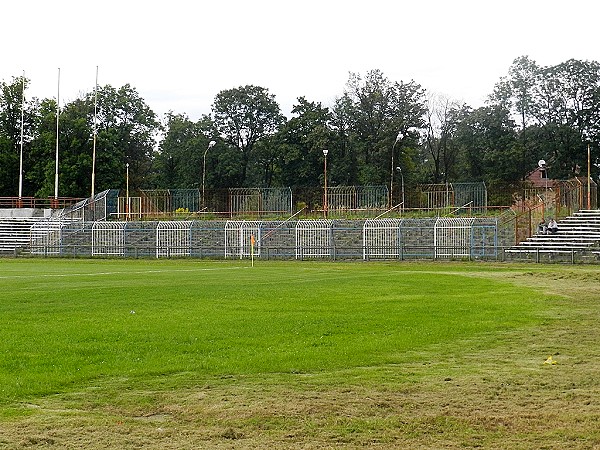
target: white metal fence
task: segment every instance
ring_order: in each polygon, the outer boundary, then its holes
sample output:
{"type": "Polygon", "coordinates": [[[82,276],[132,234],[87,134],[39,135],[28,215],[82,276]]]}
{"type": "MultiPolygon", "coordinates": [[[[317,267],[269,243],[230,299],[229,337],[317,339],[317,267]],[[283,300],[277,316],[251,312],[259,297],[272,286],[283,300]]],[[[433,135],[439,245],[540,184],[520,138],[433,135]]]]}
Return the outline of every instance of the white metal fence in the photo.
{"type": "Polygon", "coordinates": [[[158,223],[156,231],[156,258],[178,256],[191,256],[191,228],[194,221],[162,221],[158,223]]]}
{"type": "Polygon", "coordinates": [[[455,258],[485,258],[497,256],[498,243],[498,224],[496,219],[464,218],[436,218],[432,219],[371,219],[363,221],[301,220],[294,222],[231,221],[142,221],[138,222],[104,221],[84,224],[59,221],[43,221],[31,227],[29,238],[30,253],[45,254],[140,257],[144,256],[167,257],[211,257],[242,258],[251,256],[253,240],[255,257],[275,258],[376,259],[455,258]]]}
{"type": "Polygon", "coordinates": [[[296,258],[301,259],[308,257],[330,257],[332,253],[333,243],[333,231],[332,233],[333,224],[332,220],[320,219],[318,220],[302,220],[298,221],[295,231],[296,237],[296,258]]]}
{"type": "Polygon", "coordinates": [[[33,224],[30,231],[30,251],[34,254],[55,255],[61,253],[62,231],[66,224],[61,221],[40,221],[33,224]]]}
{"type": "Polygon", "coordinates": [[[95,256],[124,256],[125,252],[125,228],[128,222],[94,222],[92,229],[92,255],[95,256]]]}
{"type": "Polygon", "coordinates": [[[463,257],[467,257],[471,255],[471,237],[474,220],[473,218],[440,218],[436,220],[434,228],[434,246],[436,258],[463,257]]]}
{"type": "Polygon", "coordinates": [[[225,228],[225,257],[237,257],[241,258],[250,256],[252,251],[252,237],[254,237],[254,256],[260,257],[262,223],[258,221],[227,221],[225,228]]]}
{"type": "Polygon", "coordinates": [[[370,219],[365,221],[363,228],[363,259],[367,260],[375,258],[387,259],[400,257],[401,247],[401,234],[400,234],[402,219],[370,219]]]}

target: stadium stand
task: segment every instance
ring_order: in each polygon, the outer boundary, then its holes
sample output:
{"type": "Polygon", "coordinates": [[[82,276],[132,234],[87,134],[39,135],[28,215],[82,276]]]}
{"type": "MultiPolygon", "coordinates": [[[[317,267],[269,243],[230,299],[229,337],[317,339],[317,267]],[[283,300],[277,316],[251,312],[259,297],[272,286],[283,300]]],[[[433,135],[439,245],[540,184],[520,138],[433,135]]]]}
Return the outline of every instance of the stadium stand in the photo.
{"type": "Polygon", "coordinates": [[[538,233],[521,242],[517,245],[505,250],[508,259],[529,259],[533,255],[539,258],[539,254],[553,255],[581,253],[600,254],[600,210],[581,210],[558,222],[558,231],[554,233],[538,233]]]}

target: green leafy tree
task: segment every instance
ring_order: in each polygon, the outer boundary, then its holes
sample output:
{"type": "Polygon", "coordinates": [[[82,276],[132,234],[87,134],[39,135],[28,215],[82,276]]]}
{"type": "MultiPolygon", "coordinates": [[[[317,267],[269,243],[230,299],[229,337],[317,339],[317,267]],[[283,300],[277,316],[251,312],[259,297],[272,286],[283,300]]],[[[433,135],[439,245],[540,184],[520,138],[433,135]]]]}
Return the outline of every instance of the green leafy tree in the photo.
{"type": "MultiPolygon", "coordinates": [[[[212,106],[213,120],[217,131],[224,142],[241,153],[241,168],[239,182],[240,187],[252,182],[249,172],[255,146],[259,141],[275,134],[285,121],[275,97],[262,87],[250,85],[222,91],[218,93],[212,106]]],[[[260,178],[260,174],[253,179],[260,178]]]]}
{"type": "Polygon", "coordinates": [[[93,120],[94,105],[86,98],[79,98],[65,105],[61,111],[59,121],[59,174],[59,196],[80,198],[89,196],[91,192],[92,150],[93,120]]]}
{"type": "Polygon", "coordinates": [[[278,176],[279,184],[285,186],[318,186],[322,184],[323,162],[323,149],[331,149],[334,136],[329,127],[331,116],[329,109],[316,102],[311,102],[300,96],[292,110],[293,117],[284,125],[276,136],[275,143],[280,149],[280,157],[277,164],[280,169],[278,176]]]}
{"type": "Polygon", "coordinates": [[[356,152],[359,169],[357,184],[381,184],[387,182],[393,145],[399,132],[406,134],[410,128],[423,128],[423,116],[425,112],[424,91],[416,82],[391,82],[378,70],[371,70],[364,77],[355,73],[351,73],[343,96],[336,102],[334,123],[345,127],[348,134],[340,137],[353,147],[352,152],[356,152]]]}
{"type": "MultiPolygon", "coordinates": [[[[152,179],[150,171],[158,124],[153,113],[133,88],[127,85],[117,89],[107,85],[98,89],[97,102],[96,181],[95,193],[105,189],[125,187],[126,179],[126,164],[130,163],[130,186],[143,187],[152,179]]],[[[95,93],[91,92],[64,105],[60,113],[59,122],[59,196],[64,197],[89,197],[91,190],[95,93]]],[[[36,160],[32,165],[33,171],[29,177],[30,182],[35,184],[35,194],[42,196],[52,195],[54,188],[56,124],[55,101],[43,100],[36,117],[36,129],[32,145],[32,153],[36,160]]]]}
{"type": "Polygon", "coordinates": [[[205,189],[230,187],[237,185],[240,175],[241,158],[239,151],[234,150],[223,144],[221,140],[215,137],[217,134],[210,116],[203,116],[199,121],[194,122],[185,115],[170,112],[165,117],[165,134],[159,145],[159,151],[155,154],[154,169],[156,176],[156,187],[164,189],[177,188],[185,189],[192,188],[201,188],[204,169],[205,189]],[[209,149],[209,144],[214,140],[217,144],[209,149]]]}
{"type": "Polygon", "coordinates": [[[457,144],[461,146],[461,152],[463,168],[462,175],[463,179],[473,181],[484,181],[489,185],[499,186],[520,180],[528,168],[514,165],[515,154],[520,151],[515,123],[512,119],[509,111],[499,106],[488,106],[473,110],[460,123],[456,131],[457,144]]]}
{"type": "Polygon", "coordinates": [[[580,61],[572,59],[554,66],[542,67],[525,56],[515,59],[509,70],[509,74],[496,85],[494,93],[490,98],[492,104],[508,107],[515,117],[519,117],[520,131],[521,153],[514,156],[513,164],[520,167],[535,167],[538,159],[545,159],[550,165],[552,178],[569,178],[585,163],[587,143],[592,145],[594,160],[599,156],[596,152],[600,141],[600,108],[598,108],[600,97],[600,64],[594,61],[580,61]]]}
{"type": "Polygon", "coordinates": [[[56,102],[53,100],[45,99],[40,104],[35,117],[34,134],[30,146],[27,163],[28,169],[25,179],[31,192],[34,192],[36,197],[41,198],[53,196],[55,189],[56,155],[56,102]]]}
{"type": "Polygon", "coordinates": [[[541,69],[536,62],[532,60],[527,56],[521,56],[513,61],[507,77],[502,78],[500,82],[495,85],[494,91],[490,98],[492,102],[512,111],[519,117],[521,131],[524,131],[534,118],[536,107],[536,97],[540,86],[541,76],[541,69]]]}
{"type": "Polygon", "coordinates": [[[174,114],[170,112],[165,117],[165,134],[160,143],[160,149],[155,159],[155,168],[157,175],[157,186],[164,189],[177,188],[186,188],[199,187],[201,182],[203,152],[208,148],[209,138],[205,137],[200,126],[192,121],[186,116],[182,114],[174,114]]]}
{"type": "Polygon", "coordinates": [[[459,147],[456,142],[455,137],[458,126],[466,117],[470,110],[466,105],[439,95],[429,97],[426,115],[426,130],[424,142],[425,152],[425,158],[432,162],[426,166],[432,167],[432,177],[430,181],[434,183],[447,182],[457,177],[459,147]]]}
{"type": "Polygon", "coordinates": [[[355,144],[356,138],[356,134],[352,132],[352,118],[353,104],[351,99],[348,95],[344,95],[336,101],[331,112],[331,116],[330,127],[333,133],[333,143],[330,149],[332,153],[330,165],[331,179],[341,185],[355,185],[359,183],[359,175],[361,172],[358,161],[359,159],[359,150],[355,144]]]}
{"type": "MultiPolygon", "coordinates": [[[[139,188],[149,187],[151,183],[152,158],[160,125],[155,114],[140,96],[136,89],[127,84],[117,89],[109,85],[99,88],[97,92],[97,122],[98,126],[96,150],[96,182],[99,190],[107,189],[125,185],[126,171],[126,164],[129,163],[130,185],[139,188]]],[[[87,95],[88,104],[93,100],[94,92],[87,95]]]]}
{"type": "MultiPolygon", "coordinates": [[[[23,170],[25,179],[28,169],[25,162],[28,158],[29,147],[34,131],[34,118],[38,104],[38,99],[27,99],[26,92],[29,80],[22,77],[14,77],[10,83],[0,82],[0,196],[14,196],[18,195],[21,145],[21,123],[23,123],[23,170]],[[25,94],[25,102],[22,101],[25,94]]],[[[23,181],[23,195],[32,197],[33,193],[23,181]]]]}

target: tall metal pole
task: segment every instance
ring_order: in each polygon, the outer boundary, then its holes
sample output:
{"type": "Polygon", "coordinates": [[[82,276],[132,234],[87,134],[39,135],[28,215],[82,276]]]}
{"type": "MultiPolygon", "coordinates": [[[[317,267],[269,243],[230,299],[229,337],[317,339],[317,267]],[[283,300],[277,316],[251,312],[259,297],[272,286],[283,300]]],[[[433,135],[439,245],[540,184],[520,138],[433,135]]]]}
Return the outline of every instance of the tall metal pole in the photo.
{"type": "Polygon", "coordinates": [[[328,216],[328,202],[327,181],[327,160],[328,150],[324,148],[323,152],[324,156],[324,217],[327,218],[328,216]]]}
{"type": "Polygon", "coordinates": [[[403,138],[403,133],[399,132],[394,143],[392,148],[391,161],[391,170],[390,183],[389,204],[389,208],[393,208],[393,183],[395,167],[394,162],[395,147],[398,142],[403,138]]]}
{"type": "Polygon", "coordinates": [[[56,119],[56,145],[55,168],[55,182],[54,197],[56,201],[58,199],[59,183],[59,123],[60,101],[60,68],[58,68],[58,77],[57,96],[56,119]]]}
{"type": "Polygon", "coordinates": [[[204,209],[205,205],[205,183],[206,161],[206,155],[209,149],[213,147],[216,143],[215,141],[210,141],[204,153],[203,157],[203,161],[202,182],[202,206],[204,209]]]}
{"type": "Polygon", "coordinates": [[[20,144],[20,158],[19,181],[18,195],[19,199],[19,207],[21,207],[21,203],[23,183],[23,151],[24,129],[24,107],[25,99],[24,95],[25,87],[25,71],[23,71],[22,82],[22,94],[21,111],[20,144]]]}
{"type": "Polygon", "coordinates": [[[590,210],[591,208],[591,192],[590,194],[591,186],[591,162],[590,145],[588,142],[587,149],[587,209],[590,210]]]}
{"type": "Polygon", "coordinates": [[[130,215],[130,206],[129,185],[129,163],[126,163],[126,218],[128,219],[130,215]]]}
{"type": "Polygon", "coordinates": [[[94,107],[93,130],[93,151],[92,166],[91,189],[91,197],[93,200],[95,193],[95,174],[96,152],[96,146],[97,124],[97,99],[98,77],[98,65],[96,68],[96,77],[94,93],[94,107]]]}
{"type": "Polygon", "coordinates": [[[401,211],[404,211],[405,205],[405,196],[404,179],[402,170],[401,166],[397,166],[396,169],[400,171],[401,180],[402,198],[401,211]]]}

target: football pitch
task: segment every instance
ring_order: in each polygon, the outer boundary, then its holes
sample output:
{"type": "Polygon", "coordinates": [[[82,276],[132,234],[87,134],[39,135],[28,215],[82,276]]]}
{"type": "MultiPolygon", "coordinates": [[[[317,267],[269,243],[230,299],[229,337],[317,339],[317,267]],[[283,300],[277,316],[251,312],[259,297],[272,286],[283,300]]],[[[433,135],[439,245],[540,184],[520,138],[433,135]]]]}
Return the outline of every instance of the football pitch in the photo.
{"type": "Polygon", "coordinates": [[[600,445],[599,311],[600,271],[592,267],[465,263],[397,262],[256,262],[253,268],[248,261],[65,259],[0,259],[0,447],[5,448],[317,448],[593,448],[600,445]]]}

